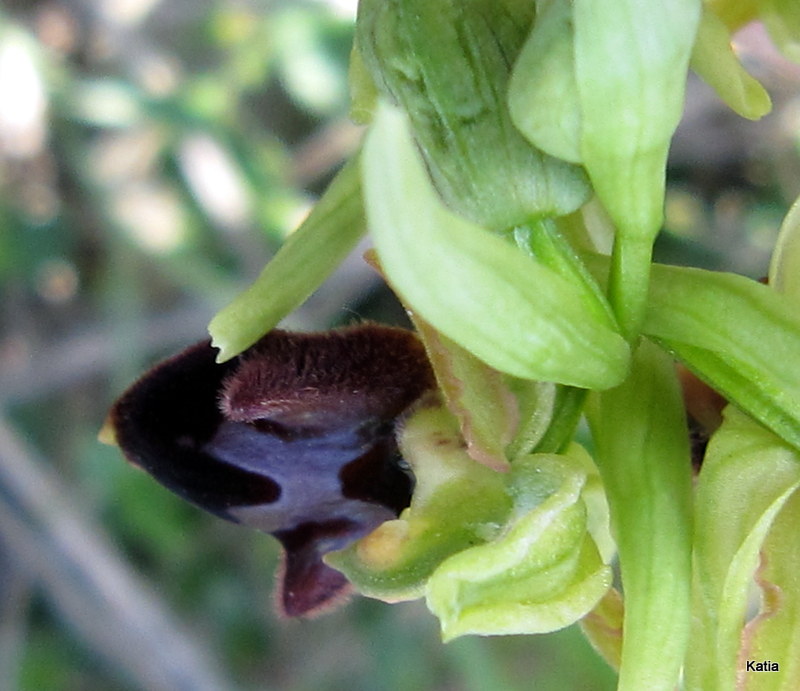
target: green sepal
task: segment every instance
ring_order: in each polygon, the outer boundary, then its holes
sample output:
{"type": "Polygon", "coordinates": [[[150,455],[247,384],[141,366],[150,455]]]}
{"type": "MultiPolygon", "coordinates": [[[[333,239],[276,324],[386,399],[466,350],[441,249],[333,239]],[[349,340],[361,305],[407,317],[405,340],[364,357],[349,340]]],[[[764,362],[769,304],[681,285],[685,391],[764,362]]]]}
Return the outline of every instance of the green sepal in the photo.
{"type": "Polygon", "coordinates": [[[306,300],[324,281],[344,259],[366,232],[358,162],[357,157],[346,164],[329,186],[300,227],[289,237],[252,285],[214,316],[208,327],[214,346],[219,348],[218,362],[223,362],[237,355],[254,343],[306,300]]]}
{"type": "Polygon", "coordinates": [[[541,633],[556,630],[573,623],[592,609],[611,585],[611,569],[603,564],[586,527],[586,509],[581,498],[585,477],[579,465],[571,463],[566,456],[537,454],[516,461],[511,472],[509,490],[514,500],[513,512],[501,535],[493,541],[462,551],[443,562],[428,580],[426,601],[432,612],[440,619],[443,637],[446,641],[465,634],[494,635],[541,633]]]}
{"type": "Polygon", "coordinates": [[[420,148],[436,189],[451,209],[488,229],[499,231],[540,215],[559,215],[577,209],[591,194],[583,169],[543,153],[526,140],[511,121],[506,98],[510,72],[534,19],[535,5],[529,0],[360,0],[355,39],[366,66],[382,95],[407,111],[414,138],[420,148]]]}
{"type": "MultiPolygon", "coordinates": [[[[795,449],[789,447],[772,433],[730,405],[725,411],[723,424],[710,441],[697,487],[695,517],[693,599],[693,626],[686,668],[686,685],[689,690],[708,691],[737,688],[738,671],[745,663],[743,646],[752,645],[743,631],[754,576],[759,564],[759,555],[777,517],[800,486],[800,460],[795,449]]],[[[788,535],[784,528],[770,545],[772,551],[762,553],[774,559],[797,562],[796,525],[788,535]]],[[[787,650],[796,631],[784,621],[767,636],[779,635],[774,654],[787,650]]],[[[797,603],[798,591],[792,583],[792,589],[785,594],[790,621],[797,603]]],[[[783,566],[777,565],[772,567],[779,574],[783,566]]],[[[768,602],[772,594],[764,592],[768,602]]]]}
{"type": "Polygon", "coordinates": [[[531,258],[500,237],[452,213],[438,198],[411,138],[403,113],[386,104],[380,106],[366,139],[363,154],[363,182],[368,219],[382,267],[390,284],[403,301],[436,329],[497,370],[522,378],[557,382],[587,388],[605,389],[618,383],[627,372],[629,348],[609,319],[597,319],[592,295],[580,283],[571,282],[531,258]]]}

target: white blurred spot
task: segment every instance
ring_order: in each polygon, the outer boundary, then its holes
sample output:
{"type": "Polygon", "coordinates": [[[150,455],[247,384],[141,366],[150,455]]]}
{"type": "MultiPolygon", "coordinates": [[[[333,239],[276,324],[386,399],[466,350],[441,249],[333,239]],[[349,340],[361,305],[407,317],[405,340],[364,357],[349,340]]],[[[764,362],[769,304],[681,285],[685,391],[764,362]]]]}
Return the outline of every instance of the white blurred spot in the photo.
{"type": "Polygon", "coordinates": [[[7,30],[0,37],[0,149],[7,155],[20,158],[32,157],[42,150],[46,137],[46,125],[45,121],[47,101],[44,85],[34,60],[29,43],[22,34],[7,30]]]}
{"type": "Polygon", "coordinates": [[[122,186],[114,190],[112,208],[115,216],[138,244],[148,251],[164,254],[178,249],[185,241],[187,232],[186,221],[182,205],[177,193],[163,186],[152,183],[139,182],[122,186]]]}
{"type": "Polygon", "coordinates": [[[134,25],[141,22],[161,0],[100,0],[97,4],[99,9],[105,17],[121,25],[134,25]]]}
{"type": "Polygon", "coordinates": [[[76,114],[91,123],[103,127],[129,127],[141,119],[141,109],[136,97],[128,85],[108,79],[98,79],[82,82],[73,91],[73,101],[76,114]]]}
{"type": "Polygon", "coordinates": [[[184,175],[196,199],[213,221],[226,229],[233,230],[239,229],[246,225],[251,216],[252,206],[246,183],[236,166],[226,151],[210,136],[203,134],[195,134],[185,138],[180,147],[179,162],[184,175]]]}
{"type": "Polygon", "coordinates": [[[334,14],[345,19],[350,19],[355,20],[357,11],[358,0],[321,0],[321,3],[328,6],[334,14]]]}
{"type": "Polygon", "coordinates": [[[142,55],[136,67],[138,81],[146,91],[155,96],[160,97],[168,96],[176,90],[180,84],[182,73],[181,67],[178,61],[170,56],[149,53],[142,55]]]}

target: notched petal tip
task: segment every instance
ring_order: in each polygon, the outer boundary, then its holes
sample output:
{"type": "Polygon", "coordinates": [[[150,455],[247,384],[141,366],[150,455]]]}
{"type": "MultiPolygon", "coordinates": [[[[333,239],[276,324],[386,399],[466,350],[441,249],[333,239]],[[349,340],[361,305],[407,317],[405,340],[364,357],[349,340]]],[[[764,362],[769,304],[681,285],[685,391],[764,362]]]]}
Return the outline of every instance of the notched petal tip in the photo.
{"type": "Polygon", "coordinates": [[[346,520],[337,520],[324,523],[305,523],[289,531],[274,533],[286,550],[278,572],[276,595],[276,605],[280,614],[287,617],[313,617],[332,610],[344,602],[353,589],[343,574],[324,563],[323,556],[329,551],[340,548],[364,534],[364,527],[346,520]]]}

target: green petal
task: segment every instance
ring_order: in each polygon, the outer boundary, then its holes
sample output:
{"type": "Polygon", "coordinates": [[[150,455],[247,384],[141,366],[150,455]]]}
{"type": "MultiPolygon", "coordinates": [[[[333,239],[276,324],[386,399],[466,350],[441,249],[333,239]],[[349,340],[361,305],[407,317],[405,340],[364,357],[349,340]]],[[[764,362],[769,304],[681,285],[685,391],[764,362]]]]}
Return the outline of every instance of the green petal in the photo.
{"type": "Polygon", "coordinates": [[[363,155],[363,179],[368,218],[382,266],[392,287],[409,306],[439,331],[497,370],[523,378],[552,381],[588,388],[606,388],[619,382],[627,371],[628,347],[609,320],[598,319],[593,312],[594,300],[580,284],[569,282],[552,270],[536,262],[499,237],[450,212],[437,197],[407,129],[405,118],[398,110],[382,104],[368,134],[363,155]]]}
{"type": "Polygon", "coordinates": [[[771,108],[771,100],[765,89],[757,80],[747,73],[735,54],[731,44],[731,33],[723,22],[709,8],[704,8],[695,45],[691,56],[691,67],[704,81],[714,88],[717,93],[735,112],[746,118],[756,120],[767,114],[771,108]]]}
{"type": "Polygon", "coordinates": [[[220,349],[218,361],[223,362],[237,355],[278,324],[278,322],[304,302],[324,281],[355,246],[366,231],[357,160],[351,160],[340,172],[314,207],[309,216],[287,240],[253,284],[218,313],[208,325],[215,346],[220,349]]]}

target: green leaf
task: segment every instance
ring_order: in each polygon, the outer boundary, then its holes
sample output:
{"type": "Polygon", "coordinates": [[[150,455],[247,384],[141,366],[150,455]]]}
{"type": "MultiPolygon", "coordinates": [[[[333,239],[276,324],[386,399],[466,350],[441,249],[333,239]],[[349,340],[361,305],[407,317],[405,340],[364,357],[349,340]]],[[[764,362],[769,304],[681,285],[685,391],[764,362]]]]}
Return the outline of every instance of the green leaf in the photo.
{"type": "Polygon", "coordinates": [[[624,624],[619,686],[621,691],[646,689],[672,691],[678,682],[689,631],[689,586],[691,574],[691,487],[688,437],[681,398],[671,360],[649,341],[642,341],[634,357],[631,376],[619,387],[596,395],[589,417],[597,454],[596,458],[610,507],[612,531],[616,539],[625,601],[624,624]]]}
{"type": "Polygon", "coordinates": [[[665,189],[665,168],[670,141],[681,116],[687,68],[700,13],[701,0],[665,0],[655,3],[645,0],[574,0],[575,71],[582,116],[581,158],[597,194],[617,227],[610,291],[611,299],[626,336],[636,337],[644,314],[652,243],[662,224],[665,189]]]}
{"type": "Polygon", "coordinates": [[[462,551],[443,562],[427,582],[427,605],[441,621],[443,638],[447,640],[466,634],[495,635],[547,632],[568,626],[591,610],[611,585],[611,570],[601,562],[596,548],[586,531],[586,510],[580,497],[586,476],[564,456],[537,454],[519,460],[513,465],[510,490],[514,499],[513,514],[502,535],[494,541],[462,551]]]}
{"type": "Polygon", "coordinates": [[[620,382],[627,369],[628,349],[610,317],[601,320],[593,311],[593,299],[584,286],[570,282],[530,258],[499,237],[450,212],[435,193],[410,136],[403,113],[387,105],[381,106],[368,134],[363,151],[363,182],[368,218],[381,264],[392,287],[409,306],[439,331],[497,370],[523,378],[552,381],[588,388],[606,388],[620,382]]]}
{"type": "MultiPolygon", "coordinates": [[[[724,422],[709,444],[697,487],[695,519],[693,600],[693,623],[686,673],[687,688],[708,691],[738,688],[737,680],[744,664],[741,647],[750,643],[742,637],[750,591],[758,564],[760,551],[776,517],[800,485],[800,463],[795,450],[788,447],[773,434],[731,406],[726,409],[724,422]]],[[[786,564],[772,566],[775,577],[796,560],[796,524],[789,537],[784,533],[777,540],[788,540],[789,553],[771,552],[778,559],[790,559],[786,564]]],[[[785,620],[776,631],[782,638],[774,654],[787,650],[794,629],[787,630],[785,620]]],[[[796,601],[797,589],[787,595],[791,604],[796,601]]]]}
{"type": "Polygon", "coordinates": [[[218,361],[223,362],[237,355],[278,324],[278,322],[304,302],[323,282],[355,246],[366,231],[361,193],[357,158],[349,162],[339,173],[303,223],[287,240],[253,284],[218,313],[208,325],[214,345],[220,349],[218,361]]]}
{"type": "Polygon", "coordinates": [[[764,285],[741,276],[692,268],[654,266],[648,311],[643,330],[645,334],[656,339],[678,357],[698,376],[795,447],[800,449],[800,312],[790,300],[764,285]]]}
{"type": "Polygon", "coordinates": [[[576,83],[572,18],[572,3],[557,0],[540,0],[537,4],[536,22],[520,53],[511,76],[508,93],[509,110],[514,124],[534,146],[555,157],[575,163],[581,163],[581,112],[576,83]]]}
{"type": "Polygon", "coordinates": [[[731,34],[726,25],[709,8],[704,7],[703,12],[691,58],[691,67],[705,82],[709,84],[728,105],[741,116],[754,120],[761,118],[771,110],[771,100],[765,89],[757,80],[747,73],[735,54],[731,42],[731,34]]]}

